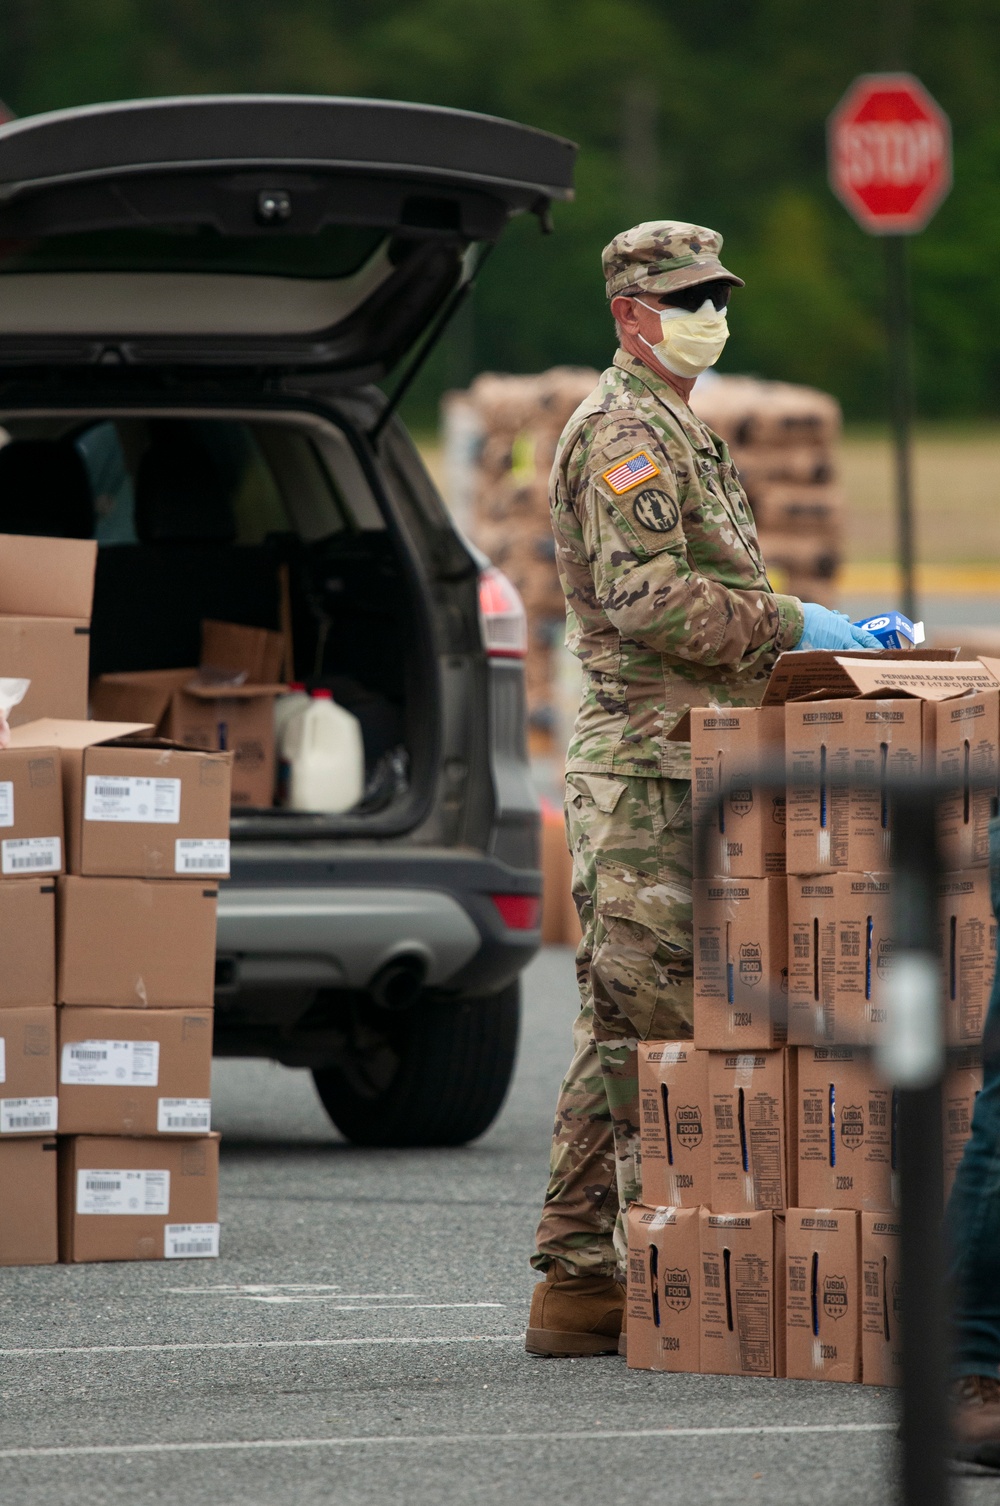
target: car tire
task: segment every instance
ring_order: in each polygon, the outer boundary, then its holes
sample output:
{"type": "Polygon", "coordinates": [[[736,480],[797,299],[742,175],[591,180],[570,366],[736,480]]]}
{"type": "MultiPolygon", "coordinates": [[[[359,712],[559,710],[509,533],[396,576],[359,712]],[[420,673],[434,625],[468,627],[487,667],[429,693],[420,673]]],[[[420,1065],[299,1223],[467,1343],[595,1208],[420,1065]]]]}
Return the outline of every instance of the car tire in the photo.
{"type": "Polygon", "coordinates": [[[333,1123],[349,1141],[363,1147],[401,1147],[460,1146],[482,1135],[498,1115],[511,1081],[516,1060],[520,1018],[520,985],[517,981],[496,996],[423,1001],[397,1014],[370,1006],[355,1006],[342,1059],[335,1066],[312,1072],[318,1093],[333,1123]]]}

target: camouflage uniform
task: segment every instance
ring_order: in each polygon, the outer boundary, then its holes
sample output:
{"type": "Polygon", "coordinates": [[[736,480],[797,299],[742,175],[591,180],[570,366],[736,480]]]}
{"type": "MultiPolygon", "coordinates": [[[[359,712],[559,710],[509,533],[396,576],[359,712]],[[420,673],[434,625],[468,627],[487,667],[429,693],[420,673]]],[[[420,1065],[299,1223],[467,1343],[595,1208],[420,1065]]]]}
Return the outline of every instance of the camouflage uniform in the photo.
{"type": "MultiPolygon", "coordinates": [[[[531,1264],[545,1271],[556,1257],[575,1274],[612,1274],[624,1268],[624,1229],[620,1208],[641,1197],[636,1069],[638,1040],[690,1037],[692,1020],[691,867],[689,747],[666,738],[690,705],[757,703],[777,654],[798,644],[804,620],[798,598],[774,594],[766,577],[753,519],[725,443],[697,418],[673,387],[622,350],[563,431],[550,483],[550,504],[560,575],[567,602],[568,644],[584,664],[583,695],[566,766],[566,827],[574,862],[573,890],[584,932],[576,960],[582,1007],[574,1031],[574,1056],[558,1102],[548,1191],[531,1264]]],[[[722,276],[737,282],[717,261],[722,237],[694,226],[655,221],[618,236],[603,253],[609,293],[665,292],[722,276]]]]}

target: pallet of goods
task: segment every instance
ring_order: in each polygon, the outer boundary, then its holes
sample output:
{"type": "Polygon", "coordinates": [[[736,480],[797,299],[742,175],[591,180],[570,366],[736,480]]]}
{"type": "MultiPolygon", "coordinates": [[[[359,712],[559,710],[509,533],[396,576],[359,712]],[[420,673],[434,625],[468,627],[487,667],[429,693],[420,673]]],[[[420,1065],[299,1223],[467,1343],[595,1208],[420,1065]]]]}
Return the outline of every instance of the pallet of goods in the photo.
{"type": "Polygon", "coordinates": [[[895,1384],[900,1380],[898,1175],[893,1088],[879,1078],[871,1050],[885,1019],[885,988],[893,960],[891,804],[871,784],[871,773],[933,771],[952,786],[939,804],[941,985],[949,1058],[943,1093],[945,1192],[955,1178],[981,1082],[979,1050],[996,960],[997,930],[990,903],[987,830],[1000,785],[1000,659],[801,653],[779,659],[760,707],[695,708],[677,732],[691,743],[694,820],[703,835],[694,847],[694,1041],[646,1042],[639,1047],[643,1201],[629,1209],[628,1364],[634,1368],[895,1384]],[[764,786],[753,770],[781,757],[797,777],[787,791],[764,786]]]}
{"type": "MultiPolygon", "coordinates": [[[[87,656],[64,658],[63,619],[44,619],[36,642],[24,600],[8,592],[0,577],[0,653],[11,601],[23,618],[7,668],[31,672],[29,688],[11,714],[11,746],[0,752],[0,943],[5,961],[0,982],[0,1265],[217,1256],[219,1251],[218,1138],[211,1130],[211,1067],[218,882],[228,874],[232,753],[197,750],[156,736],[149,722],[87,721],[87,656]]],[[[22,550],[43,580],[46,551],[68,587],[70,629],[89,621],[95,546],[75,541],[2,538],[0,560],[10,563],[22,550]]]]}
{"type": "Polygon", "coordinates": [[[838,604],[838,578],[844,554],[845,506],[838,482],[841,415],[836,399],[821,391],[788,383],[712,373],[698,380],[691,398],[692,409],[726,442],[753,511],[769,575],[776,589],[832,607],[838,604]]]}

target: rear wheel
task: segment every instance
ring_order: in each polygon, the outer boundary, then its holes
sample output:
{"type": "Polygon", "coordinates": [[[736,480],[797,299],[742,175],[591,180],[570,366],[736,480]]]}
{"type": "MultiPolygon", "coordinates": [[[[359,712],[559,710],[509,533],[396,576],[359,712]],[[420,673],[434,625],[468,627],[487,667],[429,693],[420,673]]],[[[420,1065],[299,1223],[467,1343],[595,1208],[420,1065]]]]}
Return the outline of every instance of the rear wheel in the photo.
{"type": "Polygon", "coordinates": [[[393,1013],[367,1005],[355,1007],[341,1060],[334,1067],[313,1071],[318,1093],[333,1123],[353,1143],[365,1146],[398,1147],[461,1145],[476,1138],[488,1128],[500,1110],[512,1078],[516,1058],[520,1016],[520,984],[515,982],[496,996],[421,1002],[404,1013],[393,1013]]]}

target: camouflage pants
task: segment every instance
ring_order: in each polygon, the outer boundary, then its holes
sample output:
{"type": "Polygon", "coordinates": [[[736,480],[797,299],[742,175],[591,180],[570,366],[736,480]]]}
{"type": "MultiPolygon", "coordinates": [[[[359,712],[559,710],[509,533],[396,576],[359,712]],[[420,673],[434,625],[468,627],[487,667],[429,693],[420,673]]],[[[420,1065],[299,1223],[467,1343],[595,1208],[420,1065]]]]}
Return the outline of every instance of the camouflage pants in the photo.
{"type": "Polygon", "coordinates": [[[574,1027],[574,1055],[558,1100],[547,1191],[532,1266],[545,1271],[556,1258],[576,1274],[611,1274],[624,1272],[626,1247],[623,1209],[642,1197],[636,1053],[639,1040],[691,1038],[692,1029],[691,857],[690,784],[685,780],[568,774],[565,823],[573,861],[573,892],[584,932],[576,957],[581,1010],[574,1027]]]}

